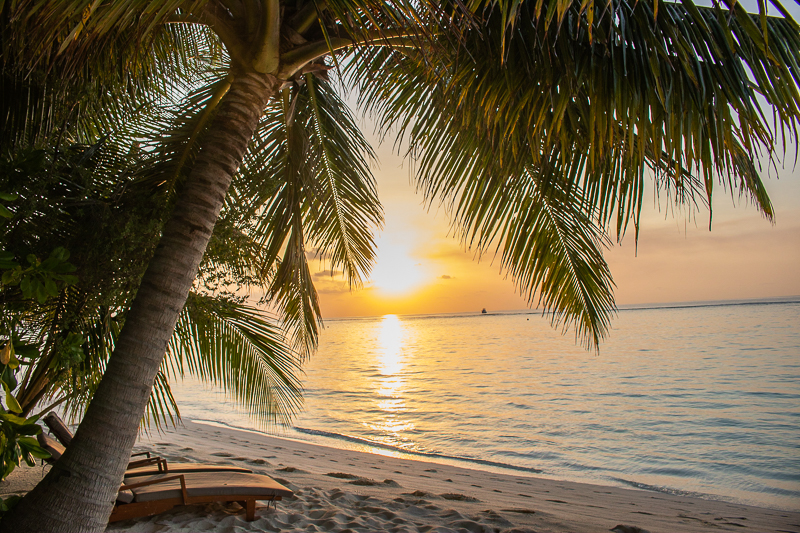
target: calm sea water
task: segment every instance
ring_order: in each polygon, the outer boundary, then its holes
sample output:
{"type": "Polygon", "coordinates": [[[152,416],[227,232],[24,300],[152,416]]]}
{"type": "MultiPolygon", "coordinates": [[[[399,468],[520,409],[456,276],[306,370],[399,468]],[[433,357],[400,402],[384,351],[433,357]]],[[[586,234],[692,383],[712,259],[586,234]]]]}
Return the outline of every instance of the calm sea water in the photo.
{"type": "MultiPolygon", "coordinates": [[[[327,321],[318,352],[305,369],[306,406],[293,427],[276,434],[333,446],[447,462],[481,469],[502,470],[563,479],[691,495],[792,510],[800,509],[800,301],[756,304],[621,310],[599,354],[582,350],[570,335],[562,336],[538,313],[503,313],[483,315],[393,316],[327,321]]],[[[259,425],[218,393],[194,382],[175,387],[184,418],[255,429],[259,425]]]]}

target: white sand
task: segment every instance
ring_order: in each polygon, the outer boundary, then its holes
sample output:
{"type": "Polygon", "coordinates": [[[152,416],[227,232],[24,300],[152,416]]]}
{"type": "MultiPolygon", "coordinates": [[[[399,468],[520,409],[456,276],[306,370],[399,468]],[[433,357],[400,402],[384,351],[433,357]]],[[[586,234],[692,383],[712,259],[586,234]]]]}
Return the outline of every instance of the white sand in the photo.
{"type": "MultiPolygon", "coordinates": [[[[136,451],[151,450],[173,462],[197,461],[244,465],[256,472],[270,475],[294,491],[294,496],[273,506],[259,505],[254,522],[244,521],[244,512],[237,504],[182,507],[160,515],[112,524],[106,532],[232,532],[247,531],[370,532],[375,531],[423,533],[464,532],[601,532],[634,533],[723,531],[800,533],[800,512],[788,512],[659,493],[480,471],[452,466],[337,449],[186,421],[183,428],[141,438],[136,451]]],[[[43,476],[43,468],[20,467],[0,487],[0,497],[27,492],[43,476]]]]}
{"type": "Polygon", "coordinates": [[[187,460],[245,465],[278,480],[294,491],[294,497],[278,502],[276,507],[258,506],[254,522],[246,522],[238,504],[185,507],[154,517],[112,524],[108,531],[143,532],[202,531],[292,531],[485,532],[608,531],[623,525],[617,532],[682,532],[709,531],[800,532],[800,513],[774,510],[651,492],[495,473],[332,448],[186,421],[183,428],[142,438],[137,449],[148,449],[173,461],[187,460]]]}

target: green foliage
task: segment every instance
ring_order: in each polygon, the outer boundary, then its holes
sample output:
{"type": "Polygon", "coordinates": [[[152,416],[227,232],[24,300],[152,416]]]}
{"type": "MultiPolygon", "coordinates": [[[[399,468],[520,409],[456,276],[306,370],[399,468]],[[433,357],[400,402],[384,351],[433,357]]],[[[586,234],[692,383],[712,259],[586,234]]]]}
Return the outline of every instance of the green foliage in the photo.
{"type": "MultiPolygon", "coordinates": [[[[330,83],[307,74],[295,88],[283,90],[280,100],[275,101],[266,109],[245,159],[234,180],[221,217],[221,223],[226,225],[236,219],[239,230],[249,241],[247,249],[254,250],[248,270],[260,274],[265,290],[264,302],[277,307],[293,335],[293,345],[303,354],[310,354],[316,345],[317,333],[316,325],[321,316],[308,262],[312,250],[333,269],[342,270],[352,286],[358,286],[375,261],[374,229],[383,223],[383,215],[374,178],[368,166],[374,154],[356,125],[353,116],[330,83]]],[[[220,258],[215,237],[206,252],[211,259],[220,258]]]]}
{"type": "Polygon", "coordinates": [[[4,480],[12,471],[24,461],[29,466],[35,466],[36,458],[46,459],[50,457],[50,453],[39,446],[35,436],[42,431],[41,427],[37,424],[38,416],[23,418],[0,408],[0,480],[4,480]]]}
{"type": "MultiPolygon", "coordinates": [[[[20,340],[19,329],[20,316],[6,309],[0,324],[0,340],[3,344],[0,350],[0,381],[4,394],[4,405],[0,404],[0,480],[4,480],[23,460],[29,466],[34,466],[36,458],[49,458],[50,454],[39,446],[34,436],[40,433],[41,429],[37,423],[38,416],[26,418],[19,415],[24,411],[14,393],[18,385],[16,375],[21,363],[18,352],[23,361],[32,354],[29,346],[20,340]]],[[[0,251],[0,270],[3,287],[20,285],[23,300],[35,299],[40,305],[58,293],[58,282],[65,285],[74,284],[77,279],[65,273],[75,270],[67,260],[70,254],[62,248],[54,250],[48,259],[40,261],[34,256],[28,256],[29,267],[25,269],[15,262],[13,253],[0,251]]],[[[1,193],[0,200],[10,202],[17,200],[16,194],[1,193]]],[[[0,505],[0,517],[14,502],[7,500],[0,505]]],[[[12,218],[13,214],[7,209],[10,216],[4,218],[12,218]]]]}
{"type": "Polygon", "coordinates": [[[160,226],[157,218],[153,220],[154,207],[146,194],[121,194],[127,182],[116,177],[129,162],[104,141],[90,146],[70,146],[64,149],[44,148],[22,148],[0,159],[0,189],[6,190],[11,215],[0,228],[2,279],[0,302],[4,318],[3,333],[11,337],[20,357],[20,380],[5,374],[20,406],[20,412],[28,413],[45,397],[60,403],[72,397],[80,397],[95,380],[83,378],[98,369],[96,351],[102,344],[93,343],[83,325],[86,311],[99,307],[113,310],[130,298],[146,265],[147,255],[160,226]]]}
{"type": "Polygon", "coordinates": [[[24,300],[35,299],[42,305],[50,298],[57,296],[60,291],[59,284],[74,285],[77,281],[77,277],[68,273],[75,271],[75,266],[68,262],[69,252],[62,247],[54,250],[44,262],[33,254],[29,254],[26,258],[29,266],[24,268],[14,261],[14,254],[6,251],[0,252],[0,268],[4,269],[1,280],[4,286],[19,286],[24,300]]]}
{"type": "Polygon", "coordinates": [[[4,514],[8,512],[22,499],[20,496],[15,495],[4,499],[0,498],[0,520],[4,514]]]}
{"type": "MultiPolygon", "coordinates": [[[[156,244],[164,216],[168,211],[173,187],[144,177],[159,175],[158,152],[147,148],[126,150],[106,138],[92,145],[73,145],[66,147],[22,148],[0,160],[0,189],[13,190],[12,216],[2,228],[0,240],[8,251],[3,252],[9,283],[0,288],[0,307],[24,314],[25,327],[35,348],[23,364],[26,377],[17,393],[24,409],[29,412],[39,402],[60,403],[67,416],[80,417],[99,383],[123,323],[128,306],[156,244]],[[57,298],[53,298],[52,283],[44,283],[38,292],[45,292],[46,301],[29,300],[20,288],[22,268],[18,265],[32,255],[41,256],[55,245],[70,248],[69,262],[75,265],[66,282],[57,282],[57,298]]],[[[156,383],[144,422],[148,425],[174,424],[180,412],[169,385],[168,372],[182,376],[184,363],[188,372],[202,379],[213,379],[243,401],[263,423],[287,422],[301,402],[297,360],[273,317],[237,302],[241,297],[225,290],[233,283],[258,284],[263,278],[255,272],[261,267],[254,259],[234,267],[234,257],[240,257],[238,241],[228,240],[221,225],[215,240],[220,260],[208,258],[202,270],[200,287],[206,292],[204,310],[187,306],[181,320],[193,334],[207,330],[215,340],[203,343],[203,353],[191,348],[201,341],[177,333],[156,383]],[[236,369],[242,364],[248,371],[220,374],[192,371],[206,367],[189,360],[208,357],[217,358],[236,369]],[[192,319],[203,320],[208,326],[192,328],[192,319]]],[[[62,266],[46,260],[28,268],[24,275],[35,281],[37,273],[59,274],[62,266]]],[[[231,216],[231,230],[240,236],[243,223],[231,216]]],[[[59,250],[53,257],[66,260],[59,250]]]]}

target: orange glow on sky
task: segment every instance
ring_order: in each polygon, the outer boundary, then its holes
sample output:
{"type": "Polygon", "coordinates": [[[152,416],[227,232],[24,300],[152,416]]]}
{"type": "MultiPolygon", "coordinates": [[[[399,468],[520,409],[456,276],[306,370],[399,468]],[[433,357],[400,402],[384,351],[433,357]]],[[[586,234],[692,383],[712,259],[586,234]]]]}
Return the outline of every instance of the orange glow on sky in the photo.
{"type": "MultiPolygon", "coordinates": [[[[617,287],[615,294],[618,305],[775,297],[800,295],[800,168],[793,169],[793,147],[787,147],[788,159],[777,180],[773,171],[766,183],[776,210],[776,224],[772,225],[743,201],[735,201],[719,185],[714,200],[713,228],[708,232],[708,212],[701,211],[689,221],[684,213],[672,213],[667,197],[656,199],[651,191],[644,203],[642,224],[637,252],[632,229],[621,245],[615,244],[606,254],[617,287]]],[[[385,228],[378,235],[378,259],[372,274],[361,289],[350,290],[344,279],[324,273],[331,266],[312,260],[311,268],[319,271],[315,279],[324,318],[393,314],[423,314],[526,309],[527,301],[518,294],[512,281],[506,278],[491,255],[477,260],[451,233],[444,209],[426,209],[409,176],[408,164],[392,152],[390,141],[381,146],[372,138],[381,165],[375,171],[385,212],[385,228]]]]}

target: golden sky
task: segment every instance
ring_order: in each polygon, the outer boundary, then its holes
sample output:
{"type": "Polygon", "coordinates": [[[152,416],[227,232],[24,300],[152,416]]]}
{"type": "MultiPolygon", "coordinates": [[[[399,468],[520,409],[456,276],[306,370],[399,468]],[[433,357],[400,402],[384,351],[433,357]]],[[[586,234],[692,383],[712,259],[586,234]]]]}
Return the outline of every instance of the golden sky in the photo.
{"type": "MultiPolygon", "coordinates": [[[[776,212],[774,225],[763,218],[751,205],[733,198],[717,183],[713,203],[713,229],[708,232],[708,211],[700,211],[696,219],[670,210],[668,198],[655,199],[651,188],[644,203],[638,250],[632,233],[605,253],[616,285],[615,297],[618,305],[800,296],[800,167],[794,164],[795,146],[788,146],[785,167],[767,172],[766,184],[776,212]]],[[[371,316],[390,314],[419,314],[526,309],[528,303],[516,292],[514,283],[499,271],[499,260],[492,264],[492,256],[478,260],[455,239],[448,236],[449,225],[445,212],[424,209],[421,196],[415,193],[407,162],[393,153],[391,139],[382,146],[374,136],[370,140],[379,157],[379,167],[375,169],[380,197],[385,209],[385,226],[378,239],[378,260],[372,275],[363,288],[351,291],[345,282],[321,271],[328,267],[315,262],[310,265],[318,270],[315,280],[324,317],[371,316]]],[[[790,2],[786,7],[797,21],[800,16],[800,5],[790,2]]],[[[743,0],[743,6],[751,12],[758,13],[756,0],[743,0]]],[[[361,125],[364,132],[374,131],[374,125],[365,119],[361,125]]],[[[355,97],[347,98],[354,110],[355,97]]],[[[776,14],[771,6],[768,14],[776,14]]]]}
{"type": "MultiPolygon", "coordinates": [[[[637,251],[632,233],[605,253],[617,287],[615,294],[618,305],[756,298],[800,295],[800,168],[793,169],[793,154],[776,180],[773,171],[767,185],[776,209],[776,225],[769,224],[753,207],[732,199],[720,186],[714,199],[713,231],[708,232],[708,212],[700,211],[696,221],[669,209],[667,199],[660,198],[661,207],[650,192],[643,206],[643,222],[637,251]]],[[[379,183],[379,194],[385,210],[385,226],[379,234],[377,264],[365,286],[352,292],[341,278],[331,277],[329,267],[316,261],[312,263],[324,318],[391,314],[421,314],[526,309],[526,301],[516,292],[513,282],[505,277],[491,256],[478,260],[448,233],[449,225],[444,210],[426,210],[410,179],[408,163],[392,153],[390,141],[381,147],[375,142],[380,164],[374,171],[379,183]]],[[[365,123],[363,131],[371,131],[371,125],[365,123]]]]}

